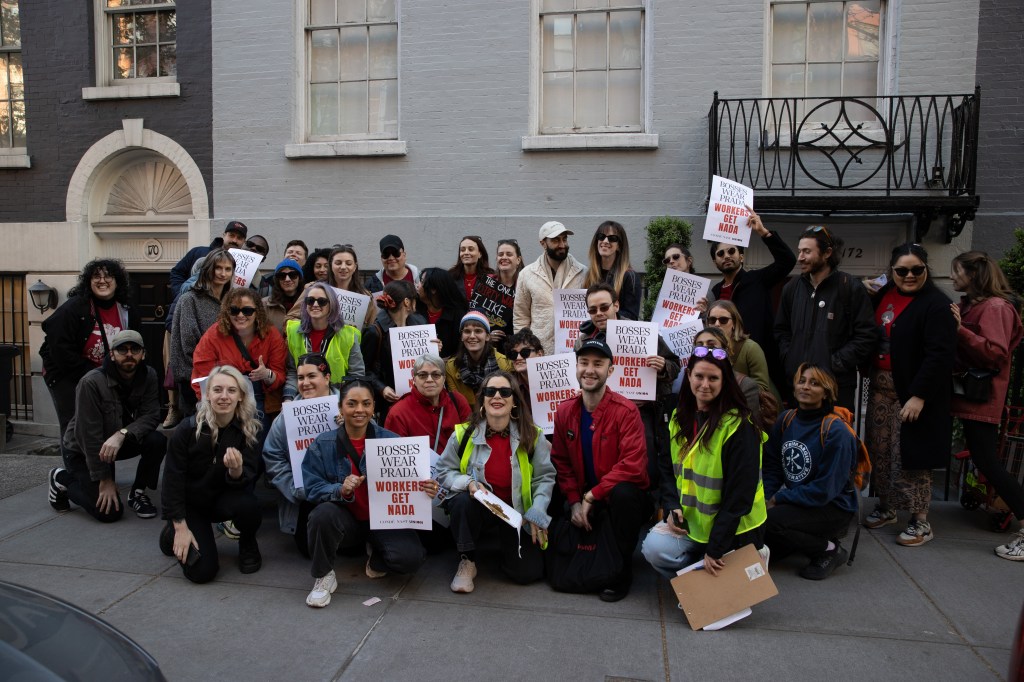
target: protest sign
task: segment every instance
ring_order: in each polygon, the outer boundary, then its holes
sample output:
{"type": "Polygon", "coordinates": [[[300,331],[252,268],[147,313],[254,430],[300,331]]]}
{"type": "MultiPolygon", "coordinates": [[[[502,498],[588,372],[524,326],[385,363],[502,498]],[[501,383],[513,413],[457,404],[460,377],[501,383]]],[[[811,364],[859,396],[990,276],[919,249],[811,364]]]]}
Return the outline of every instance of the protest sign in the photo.
{"type": "Polygon", "coordinates": [[[575,343],[579,335],[579,324],[590,319],[586,306],[586,289],[555,289],[553,293],[554,299],[555,341],[553,354],[573,352],[575,343]]]}
{"type": "Polygon", "coordinates": [[[515,287],[502,284],[496,275],[488,274],[478,279],[471,298],[469,307],[482,312],[487,316],[492,330],[501,330],[511,334],[511,330],[506,329],[506,324],[512,317],[511,313],[514,303],[515,287]]]}
{"type": "Polygon", "coordinates": [[[718,176],[713,177],[703,238],[709,242],[734,244],[745,247],[750,243],[751,230],[746,223],[750,212],[746,207],[753,206],[754,196],[752,189],[743,185],[718,176]]]}
{"type": "Polygon", "coordinates": [[[303,481],[301,466],[306,451],[317,435],[335,428],[334,416],[338,413],[338,401],[336,396],[324,396],[326,397],[289,401],[282,405],[281,412],[284,422],[295,488],[303,488],[303,481]]]}
{"type": "Polygon", "coordinates": [[[658,325],[652,322],[644,322],[608,320],[606,332],[606,341],[614,356],[615,369],[608,381],[609,388],[625,397],[634,400],[652,400],[656,398],[657,371],[652,367],[647,367],[647,358],[657,354],[658,336],[658,325]]]}
{"type": "Polygon", "coordinates": [[[392,529],[409,528],[427,530],[431,528],[431,499],[426,493],[419,490],[419,481],[426,480],[430,477],[430,456],[429,439],[425,436],[403,438],[367,439],[365,443],[366,481],[368,488],[371,529],[392,529]]]}
{"type": "MultiPolygon", "coordinates": [[[[662,337],[666,344],[680,359],[681,368],[685,369],[686,364],[692,353],[694,337],[703,329],[703,323],[697,319],[664,331],[662,337]]],[[[681,386],[685,372],[681,371],[673,384],[673,392],[677,394],[681,386]]]]}
{"type": "Polygon", "coordinates": [[[263,256],[257,253],[233,248],[228,250],[235,260],[235,267],[232,279],[232,286],[236,288],[242,288],[249,287],[259,267],[263,260],[263,256]]]}
{"type": "Polygon", "coordinates": [[[522,515],[511,506],[506,503],[493,493],[481,486],[473,494],[474,499],[481,503],[495,515],[513,528],[520,529],[522,525],[523,519],[522,515]]]}
{"type": "Polygon", "coordinates": [[[676,327],[699,317],[700,311],[696,306],[698,300],[706,297],[710,287],[709,279],[670,269],[667,269],[652,316],[651,321],[665,328],[676,327]]]}
{"type": "Polygon", "coordinates": [[[534,356],[526,359],[532,415],[535,423],[546,434],[552,434],[556,409],[560,402],[575,397],[580,389],[576,374],[576,359],[574,354],[561,354],[553,356],[534,356]]]}
{"type": "Polygon", "coordinates": [[[337,298],[342,318],[345,324],[351,325],[362,331],[371,300],[370,296],[332,287],[331,287],[337,298]]]}
{"type": "MultiPolygon", "coordinates": [[[[450,491],[438,484],[438,492],[433,499],[431,513],[433,522],[434,522],[446,528],[450,527],[450,519],[441,505],[446,498],[450,491]]],[[[440,454],[433,450],[430,451],[430,478],[438,481],[437,465],[440,459],[440,454]]]]}
{"type": "Polygon", "coordinates": [[[426,353],[440,355],[437,343],[431,340],[438,338],[434,324],[401,327],[393,327],[389,329],[395,385],[394,389],[400,396],[410,392],[412,385],[412,371],[415,360],[426,353]]]}

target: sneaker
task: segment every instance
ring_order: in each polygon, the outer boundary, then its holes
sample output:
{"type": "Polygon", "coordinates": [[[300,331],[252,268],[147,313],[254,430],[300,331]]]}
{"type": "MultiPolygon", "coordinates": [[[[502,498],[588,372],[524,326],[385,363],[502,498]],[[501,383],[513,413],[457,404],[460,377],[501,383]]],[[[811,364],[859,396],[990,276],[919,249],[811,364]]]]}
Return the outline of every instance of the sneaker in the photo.
{"type": "Polygon", "coordinates": [[[863,520],[863,525],[869,529],[876,529],[887,525],[896,524],[898,520],[896,512],[893,510],[882,509],[877,507],[863,520]]]}
{"type": "Polygon", "coordinates": [[[912,519],[907,527],[897,538],[897,543],[904,546],[916,546],[924,544],[932,540],[934,536],[929,522],[912,519]]]}
{"type": "Polygon", "coordinates": [[[57,474],[65,470],[57,467],[50,470],[48,478],[48,500],[52,508],[59,512],[66,512],[70,510],[70,505],[66,487],[58,482],[57,478],[57,474]]]}
{"type": "Polygon", "coordinates": [[[998,556],[1005,559],[1013,561],[1024,561],[1024,528],[1021,528],[1008,543],[995,548],[994,552],[998,556]]]}
{"type": "Polygon", "coordinates": [[[227,539],[234,540],[238,540],[240,537],[240,533],[237,528],[231,520],[225,521],[217,524],[217,528],[227,539]]]}
{"type": "Polygon", "coordinates": [[[239,569],[241,573],[246,574],[254,573],[261,569],[262,561],[262,557],[255,537],[247,539],[240,539],[239,544],[239,569]]]}
{"type": "Polygon", "coordinates": [[[767,545],[763,545],[761,549],[758,550],[758,554],[759,554],[764,563],[765,569],[768,570],[770,557],[770,549],[767,545]]]}
{"type": "Polygon", "coordinates": [[[450,585],[451,591],[457,593],[472,593],[475,587],[473,581],[477,574],[477,570],[474,562],[463,556],[459,564],[457,572],[450,585]]]}
{"type": "Polygon", "coordinates": [[[371,567],[371,561],[373,553],[372,545],[368,542],[366,543],[367,561],[365,567],[365,573],[369,579],[379,579],[387,576],[387,572],[377,570],[371,567]]]}
{"type": "Polygon", "coordinates": [[[311,607],[318,608],[322,608],[328,605],[331,600],[331,596],[336,590],[338,586],[334,570],[331,570],[328,574],[316,580],[312,590],[307,597],[306,604],[311,607]]]}
{"type": "Polygon", "coordinates": [[[137,515],[140,518],[146,519],[155,517],[158,513],[157,509],[151,502],[144,490],[135,489],[130,491],[127,504],[137,515]]]}
{"type": "Polygon", "coordinates": [[[847,561],[848,557],[848,552],[837,543],[836,546],[832,551],[827,551],[815,558],[806,566],[800,572],[801,577],[811,580],[823,580],[830,576],[833,571],[847,561]]]}

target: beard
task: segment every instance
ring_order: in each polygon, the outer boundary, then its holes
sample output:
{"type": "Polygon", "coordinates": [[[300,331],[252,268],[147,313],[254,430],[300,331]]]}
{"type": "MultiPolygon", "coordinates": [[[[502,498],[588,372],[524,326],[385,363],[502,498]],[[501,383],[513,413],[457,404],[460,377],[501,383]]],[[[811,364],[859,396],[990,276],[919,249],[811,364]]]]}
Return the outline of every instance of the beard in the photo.
{"type": "Polygon", "coordinates": [[[563,262],[568,256],[568,247],[554,248],[550,247],[546,247],[545,251],[548,258],[557,262],[563,262]]]}

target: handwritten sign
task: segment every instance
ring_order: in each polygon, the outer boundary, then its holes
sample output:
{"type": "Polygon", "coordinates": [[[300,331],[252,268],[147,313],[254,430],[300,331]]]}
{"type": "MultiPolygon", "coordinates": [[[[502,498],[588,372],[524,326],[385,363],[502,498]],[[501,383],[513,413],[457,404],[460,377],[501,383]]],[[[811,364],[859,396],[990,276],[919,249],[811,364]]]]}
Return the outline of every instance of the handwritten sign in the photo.
{"type": "Polygon", "coordinates": [[[370,296],[342,289],[331,287],[338,300],[341,316],[345,324],[351,325],[361,330],[364,325],[371,300],[370,296]]]}
{"type": "MultiPolygon", "coordinates": [[[[667,346],[680,358],[681,364],[684,368],[692,353],[694,337],[703,329],[703,324],[699,319],[687,322],[681,326],[664,331],[663,338],[667,346]]],[[[681,387],[685,372],[681,371],[677,376],[673,384],[673,392],[677,394],[681,387]]]]}
{"type": "Polygon", "coordinates": [[[713,177],[703,238],[709,242],[734,244],[745,247],[750,243],[751,230],[747,225],[749,212],[745,206],[753,206],[754,197],[753,189],[718,176],[713,177]]]}
{"type": "Polygon", "coordinates": [[[579,335],[579,326],[582,322],[589,321],[590,318],[586,308],[586,289],[555,289],[553,293],[554,297],[554,309],[555,337],[554,354],[573,352],[575,343],[579,335]]]}
{"type": "Polygon", "coordinates": [[[294,483],[294,487],[303,488],[303,480],[301,467],[306,451],[319,434],[335,428],[334,417],[338,410],[336,396],[324,396],[326,397],[289,401],[282,405],[281,412],[284,422],[294,483]]]}
{"type": "Polygon", "coordinates": [[[657,354],[658,338],[658,325],[652,322],[643,322],[608,320],[606,332],[606,340],[614,356],[615,372],[610,376],[609,386],[616,392],[631,400],[652,400],[656,399],[657,379],[657,371],[652,367],[647,366],[647,358],[657,354]]]}
{"type": "Polygon", "coordinates": [[[579,391],[579,385],[576,375],[576,359],[574,354],[561,354],[553,356],[530,357],[526,359],[532,415],[535,423],[546,434],[553,434],[555,412],[560,402],[575,397],[579,391]]]}
{"type": "Polygon", "coordinates": [[[414,361],[426,353],[440,355],[437,343],[431,340],[438,338],[434,324],[401,327],[393,327],[389,329],[395,385],[394,389],[400,396],[410,392],[413,380],[412,373],[414,361]]]}
{"type": "Polygon", "coordinates": [[[249,287],[259,267],[263,260],[263,256],[257,253],[233,248],[228,250],[235,260],[235,267],[231,285],[236,288],[244,288],[249,287]]]}
{"type": "Polygon", "coordinates": [[[411,528],[425,530],[431,529],[432,503],[431,498],[419,489],[419,481],[428,479],[430,472],[430,457],[429,438],[424,436],[402,438],[366,439],[365,453],[371,529],[390,529],[411,528]]]}
{"type": "Polygon", "coordinates": [[[696,305],[699,299],[707,296],[711,280],[674,270],[668,268],[652,315],[651,321],[666,329],[682,325],[699,317],[700,312],[696,305]]]}
{"type": "Polygon", "coordinates": [[[504,285],[495,275],[487,274],[478,280],[470,301],[470,308],[483,312],[488,318],[492,329],[506,330],[506,324],[512,317],[511,312],[514,304],[515,288],[504,285]]]}

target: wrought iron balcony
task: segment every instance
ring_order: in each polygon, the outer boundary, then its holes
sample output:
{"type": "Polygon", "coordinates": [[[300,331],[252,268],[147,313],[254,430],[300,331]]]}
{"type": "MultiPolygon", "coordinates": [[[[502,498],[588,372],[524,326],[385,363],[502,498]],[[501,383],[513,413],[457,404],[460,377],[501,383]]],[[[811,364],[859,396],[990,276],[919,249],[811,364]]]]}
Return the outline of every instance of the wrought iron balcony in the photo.
{"type": "Polygon", "coordinates": [[[970,94],[938,95],[813,98],[719,98],[717,90],[709,114],[709,177],[719,175],[754,188],[757,210],[769,212],[858,213],[915,213],[919,239],[935,218],[944,217],[946,242],[960,233],[965,222],[973,219],[980,198],[975,193],[980,87],[970,94]]]}

